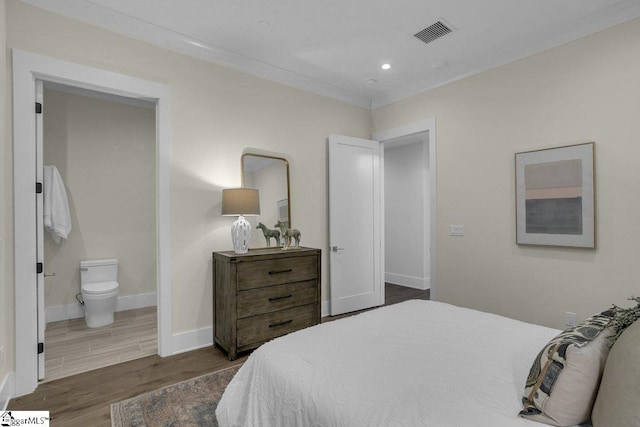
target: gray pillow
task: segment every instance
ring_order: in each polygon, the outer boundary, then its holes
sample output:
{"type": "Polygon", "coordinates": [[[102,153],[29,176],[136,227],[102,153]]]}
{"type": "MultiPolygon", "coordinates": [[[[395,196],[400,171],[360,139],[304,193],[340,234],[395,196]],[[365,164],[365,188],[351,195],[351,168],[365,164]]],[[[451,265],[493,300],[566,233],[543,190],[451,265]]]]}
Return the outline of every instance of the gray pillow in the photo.
{"type": "Polygon", "coordinates": [[[593,408],[592,417],[593,427],[640,427],[640,319],[631,325],[625,330],[612,347],[606,364],[597,398],[593,408]]]}

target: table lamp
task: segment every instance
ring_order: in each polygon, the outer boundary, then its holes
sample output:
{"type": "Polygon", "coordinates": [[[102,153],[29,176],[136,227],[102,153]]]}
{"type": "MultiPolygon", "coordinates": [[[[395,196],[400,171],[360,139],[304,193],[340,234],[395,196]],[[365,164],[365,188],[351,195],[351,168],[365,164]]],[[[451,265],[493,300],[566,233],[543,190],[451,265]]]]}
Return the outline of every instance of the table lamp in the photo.
{"type": "Polygon", "coordinates": [[[233,223],[231,230],[232,240],[235,253],[240,254],[247,253],[250,239],[251,229],[251,224],[243,217],[246,215],[260,215],[259,193],[257,189],[239,188],[222,189],[222,210],[221,214],[224,216],[238,216],[237,220],[233,223]]]}

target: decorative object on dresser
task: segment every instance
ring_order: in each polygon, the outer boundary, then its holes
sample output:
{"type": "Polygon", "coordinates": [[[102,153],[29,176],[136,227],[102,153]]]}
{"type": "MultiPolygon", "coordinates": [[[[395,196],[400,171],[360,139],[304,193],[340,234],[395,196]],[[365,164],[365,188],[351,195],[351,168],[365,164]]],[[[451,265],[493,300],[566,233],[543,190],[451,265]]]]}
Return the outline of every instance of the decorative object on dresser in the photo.
{"type": "Polygon", "coordinates": [[[214,343],[227,351],[229,360],[235,360],[240,352],[256,348],[268,341],[279,336],[320,323],[321,250],[311,248],[297,248],[284,252],[278,248],[253,249],[246,254],[237,254],[231,251],[213,253],[214,317],[214,343]]]}
{"type": "Polygon", "coordinates": [[[260,221],[256,227],[258,229],[262,229],[263,234],[265,238],[267,247],[271,247],[270,240],[273,237],[276,241],[276,246],[280,246],[280,231],[278,230],[273,229],[269,229],[262,223],[260,221]]]}
{"type": "Polygon", "coordinates": [[[293,248],[298,248],[299,246],[301,235],[300,231],[296,229],[292,229],[288,228],[286,224],[278,220],[274,226],[280,228],[281,233],[284,240],[284,244],[282,249],[286,250],[293,247],[291,246],[292,238],[295,242],[293,248]]]}
{"type": "Polygon", "coordinates": [[[244,215],[260,215],[260,207],[258,190],[246,188],[235,188],[233,189],[223,189],[222,196],[222,205],[221,214],[224,216],[238,216],[237,220],[233,223],[231,230],[232,240],[236,254],[242,254],[247,253],[250,239],[251,230],[251,226],[248,221],[244,218],[244,215]]]}

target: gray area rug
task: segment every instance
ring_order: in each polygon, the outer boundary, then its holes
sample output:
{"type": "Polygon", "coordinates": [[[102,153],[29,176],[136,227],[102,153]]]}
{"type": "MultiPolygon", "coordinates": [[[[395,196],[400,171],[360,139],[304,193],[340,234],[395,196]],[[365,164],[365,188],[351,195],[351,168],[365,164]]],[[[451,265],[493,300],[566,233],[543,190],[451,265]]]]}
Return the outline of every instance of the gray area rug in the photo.
{"type": "Polygon", "coordinates": [[[237,365],[216,372],[188,380],[131,398],[111,405],[111,421],[112,427],[160,427],[218,426],[215,416],[215,409],[227,385],[231,380],[241,365],[237,365]]]}

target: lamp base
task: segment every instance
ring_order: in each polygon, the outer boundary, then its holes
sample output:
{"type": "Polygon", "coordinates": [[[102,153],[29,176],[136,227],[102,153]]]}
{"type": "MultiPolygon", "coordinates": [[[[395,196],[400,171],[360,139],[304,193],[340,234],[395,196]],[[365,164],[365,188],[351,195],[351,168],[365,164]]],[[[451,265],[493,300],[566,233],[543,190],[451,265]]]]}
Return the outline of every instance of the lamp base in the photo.
{"type": "Polygon", "coordinates": [[[250,242],[251,226],[250,224],[241,214],[233,224],[231,230],[232,240],[234,248],[234,252],[238,254],[244,254],[248,252],[249,240],[250,242]]]}

